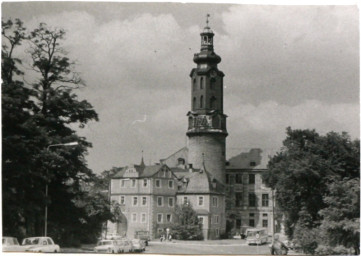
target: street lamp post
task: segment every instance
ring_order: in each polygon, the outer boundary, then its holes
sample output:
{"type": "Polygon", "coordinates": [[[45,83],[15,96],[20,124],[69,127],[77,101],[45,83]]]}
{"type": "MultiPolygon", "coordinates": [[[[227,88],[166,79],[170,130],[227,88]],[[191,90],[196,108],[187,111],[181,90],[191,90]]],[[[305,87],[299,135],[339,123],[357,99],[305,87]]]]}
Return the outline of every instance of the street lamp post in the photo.
{"type": "MultiPolygon", "coordinates": [[[[46,238],[47,234],[47,227],[48,209],[47,202],[45,202],[45,208],[44,225],[44,235],[46,238]]],[[[51,147],[66,146],[74,146],[78,145],[78,142],[69,142],[71,143],[55,144],[50,145],[47,147],[47,151],[49,151],[51,147]]],[[[47,201],[48,193],[48,181],[46,181],[45,190],[45,197],[47,201]]],[[[48,169],[46,169],[47,175],[48,177],[48,169]]]]}

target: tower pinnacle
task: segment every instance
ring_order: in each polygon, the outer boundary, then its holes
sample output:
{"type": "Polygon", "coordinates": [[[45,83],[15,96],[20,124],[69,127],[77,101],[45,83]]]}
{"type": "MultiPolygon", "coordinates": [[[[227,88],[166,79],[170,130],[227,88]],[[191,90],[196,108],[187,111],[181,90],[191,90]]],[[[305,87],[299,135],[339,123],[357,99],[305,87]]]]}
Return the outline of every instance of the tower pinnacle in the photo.
{"type": "Polygon", "coordinates": [[[207,13],[206,18],[206,27],[209,27],[209,19],[208,19],[210,16],[211,15],[207,13]]]}

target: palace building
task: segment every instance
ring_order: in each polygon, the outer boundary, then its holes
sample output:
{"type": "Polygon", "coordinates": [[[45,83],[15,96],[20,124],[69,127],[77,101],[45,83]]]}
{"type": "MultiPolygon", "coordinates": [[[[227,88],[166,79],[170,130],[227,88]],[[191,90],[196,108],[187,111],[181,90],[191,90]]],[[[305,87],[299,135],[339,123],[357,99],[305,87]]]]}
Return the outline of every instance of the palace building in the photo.
{"type": "Polygon", "coordinates": [[[108,223],[108,233],[133,237],[137,231],[148,231],[152,239],[160,237],[174,220],[174,208],[176,204],[190,203],[201,221],[203,234],[205,239],[219,239],[224,233],[240,233],[242,227],[264,227],[272,234],[272,195],[270,189],[266,188],[262,182],[261,173],[265,170],[268,159],[268,155],[259,149],[254,149],[248,152],[244,152],[226,161],[226,138],[228,134],[226,127],[226,116],[223,112],[223,81],[224,73],[217,68],[222,58],[215,53],[213,41],[214,33],[208,25],[208,21],[201,35],[201,48],[199,53],[194,54],[193,60],[197,66],[190,71],[191,85],[191,109],[188,113],[187,145],[183,148],[152,166],[145,166],[142,158],[141,164],[120,168],[111,180],[110,189],[110,199],[119,202],[123,214],[122,219],[119,223],[108,223]]]}

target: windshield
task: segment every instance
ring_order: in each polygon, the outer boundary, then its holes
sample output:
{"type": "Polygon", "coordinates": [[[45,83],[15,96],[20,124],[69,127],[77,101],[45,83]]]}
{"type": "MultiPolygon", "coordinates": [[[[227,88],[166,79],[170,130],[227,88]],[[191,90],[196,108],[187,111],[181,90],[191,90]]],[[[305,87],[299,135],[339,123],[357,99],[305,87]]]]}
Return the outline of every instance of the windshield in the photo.
{"type": "Polygon", "coordinates": [[[254,237],[258,234],[259,235],[264,235],[265,233],[265,231],[263,230],[260,230],[256,231],[247,231],[247,237],[254,237]]]}
{"type": "Polygon", "coordinates": [[[100,241],[98,244],[99,246],[104,245],[111,245],[112,243],[112,241],[100,241]]]}
{"type": "Polygon", "coordinates": [[[7,245],[19,245],[19,244],[16,238],[3,238],[2,240],[2,244],[7,245]]]}
{"type": "Polygon", "coordinates": [[[22,244],[25,245],[34,245],[39,244],[39,238],[34,238],[32,239],[28,238],[24,240],[22,244]]]}

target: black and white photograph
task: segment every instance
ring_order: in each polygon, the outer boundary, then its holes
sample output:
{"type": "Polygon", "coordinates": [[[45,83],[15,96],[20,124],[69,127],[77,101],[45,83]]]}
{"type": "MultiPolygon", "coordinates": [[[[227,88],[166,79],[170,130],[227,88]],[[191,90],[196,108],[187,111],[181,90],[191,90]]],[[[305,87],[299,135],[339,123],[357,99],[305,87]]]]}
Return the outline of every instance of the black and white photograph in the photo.
{"type": "Polygon", "coordinates": [[[1,104],[2,127],[1,204],[2,250],[3,254],[28,253],[194,255],[360,255],[360,11],[357,2],[339,1],[281,3],[219,2],[165,2],[5,1],[1,3],[2,27],[1,104]]]}

